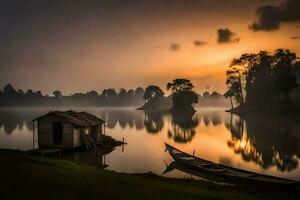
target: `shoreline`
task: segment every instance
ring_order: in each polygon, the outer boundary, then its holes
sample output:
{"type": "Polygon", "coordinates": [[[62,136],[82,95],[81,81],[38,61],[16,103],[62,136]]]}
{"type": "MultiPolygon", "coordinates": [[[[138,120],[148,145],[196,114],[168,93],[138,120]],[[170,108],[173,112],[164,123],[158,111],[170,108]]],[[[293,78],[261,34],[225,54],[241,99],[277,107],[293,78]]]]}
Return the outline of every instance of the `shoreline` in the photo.
{"type": "Polygon", "coordinates": [[[272,188],[260,188],[253,186],[235,186],[219,185],[199,180],[172,178],[163,177],[150,172],[141,174],[139,173],[120,173],[113,171],[105,170],[94,167],[78,165],[70,161],[62,160],[30,155],[26,152],[13,150],[6,150],[0,149],[0,177],[2,178],[0,190],[2,197],[9,197],[9,199],[18,199],[25,196],[35,200],[44,194],[46,199],[66,199],[85,199],[88,197],[91,199],[141,199],[194,199],[198,198],[203,199],[269,199],[297,199],[299,192],[283,191],[279,191],[275,194],[272,188]],[[14,192],[15,188],[18,188],[19,192],[14,192]]]}
{"type": "Polygon", "coordinates": [[[289,115],[291,116],[300,115],[300,106],[288,105],[283,104],[279,105],[270,105],[252,106],[242,105],[231,109],[227,109],[226,112],[242,116],[251,115],[282,115],[286,116],[289,115]]]}

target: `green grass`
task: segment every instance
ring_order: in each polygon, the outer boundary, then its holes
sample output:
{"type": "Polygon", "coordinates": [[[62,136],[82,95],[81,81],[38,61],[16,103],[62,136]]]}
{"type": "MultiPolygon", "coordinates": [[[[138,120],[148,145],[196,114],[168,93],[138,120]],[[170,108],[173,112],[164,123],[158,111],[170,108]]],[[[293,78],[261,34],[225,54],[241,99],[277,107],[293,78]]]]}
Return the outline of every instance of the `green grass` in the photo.
{"type": "Polygon", "coordinates": [[[0,177],[1,181],[0,188],[1,199],[97,199],[128,199],[132,200],[137,199],[149,199],[153,200],[158,199],[170,200],[179,199],[249,199],[253,200],[258,199],[257,195],[252,194],[236,188],[219,186],[208,183],[203,183],[198,181],[171,179],[148,174],[140,175],[117,173],[92,167],[80,166],[71,162],[35,156],[30,156],[19,152],[4,153],[0,151],[0,177]]]}

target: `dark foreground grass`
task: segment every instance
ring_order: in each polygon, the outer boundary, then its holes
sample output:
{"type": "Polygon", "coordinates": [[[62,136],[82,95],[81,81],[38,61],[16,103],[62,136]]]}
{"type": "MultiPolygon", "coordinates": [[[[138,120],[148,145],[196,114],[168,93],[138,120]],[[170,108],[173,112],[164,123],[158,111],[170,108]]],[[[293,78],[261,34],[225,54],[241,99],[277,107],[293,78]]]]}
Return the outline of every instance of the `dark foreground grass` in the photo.
{"type": "MultiPolygon", "coordinates": [[[[142,200],[149,199],[153,200],[158,199],[170,200],[181,199],[187,200],[192,199],[249,199],[253,200],[258,199],[275,199],[276,196],[269,194],[258,194],[250,190],[244,190],[234,187],[229,187],[219,186],[208,183],[203,183],[198,181],[171,179],[148,174],[140,175],[117,173],[99,169],[92,167],[79,166],[71,162],[34,156],[30,156],[23,153],[13,152],[8,153],[0,151],[0,199],[101,199],[119,199],[142,200]]],[[[283,199],[284,195],[277,199],[283,199]]]]}

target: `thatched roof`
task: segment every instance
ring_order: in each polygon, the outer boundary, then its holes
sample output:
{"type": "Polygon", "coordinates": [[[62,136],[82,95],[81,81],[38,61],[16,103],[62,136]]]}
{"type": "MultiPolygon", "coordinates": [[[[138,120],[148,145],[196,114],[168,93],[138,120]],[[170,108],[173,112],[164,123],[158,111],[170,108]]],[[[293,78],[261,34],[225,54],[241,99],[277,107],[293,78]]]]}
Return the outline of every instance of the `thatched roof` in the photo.
{"type": "Polygon", "coordinates": [[[105,122],[103,120],[99,118],[94,115],[90,114],[86,112],[76,112],[71,110],[69,111],[64,111],[66,112],[60,111],[52,111],[46,114],[35,119],[33,120],[38,120],[47,116],[51,115],[55,115],[60,117],[69,122],[82,127],[88,126],[92,126],[99,125],[103,124],[105,122]]]}

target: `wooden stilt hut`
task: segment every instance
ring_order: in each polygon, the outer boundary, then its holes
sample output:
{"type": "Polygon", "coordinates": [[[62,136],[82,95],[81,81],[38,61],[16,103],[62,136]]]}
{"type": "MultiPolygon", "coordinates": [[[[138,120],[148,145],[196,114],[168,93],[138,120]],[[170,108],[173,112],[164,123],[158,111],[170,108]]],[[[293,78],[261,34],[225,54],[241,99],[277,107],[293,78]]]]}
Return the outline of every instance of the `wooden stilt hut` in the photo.
{"type": "Polygon", "coordinates": [[[53,111],[48,113],[33,120],[33,136],[34,149],[36,141],[37,141],[39,148],[55,147],[63,149],[70,149],[79,147],[83,147],[89,150],[94,148],[97,144],[102,142],[103,137],[102,137],[105,132],[105,121],[93,115],[86,112],[76,112],[71,110],[69,111],[53,111]]]}

